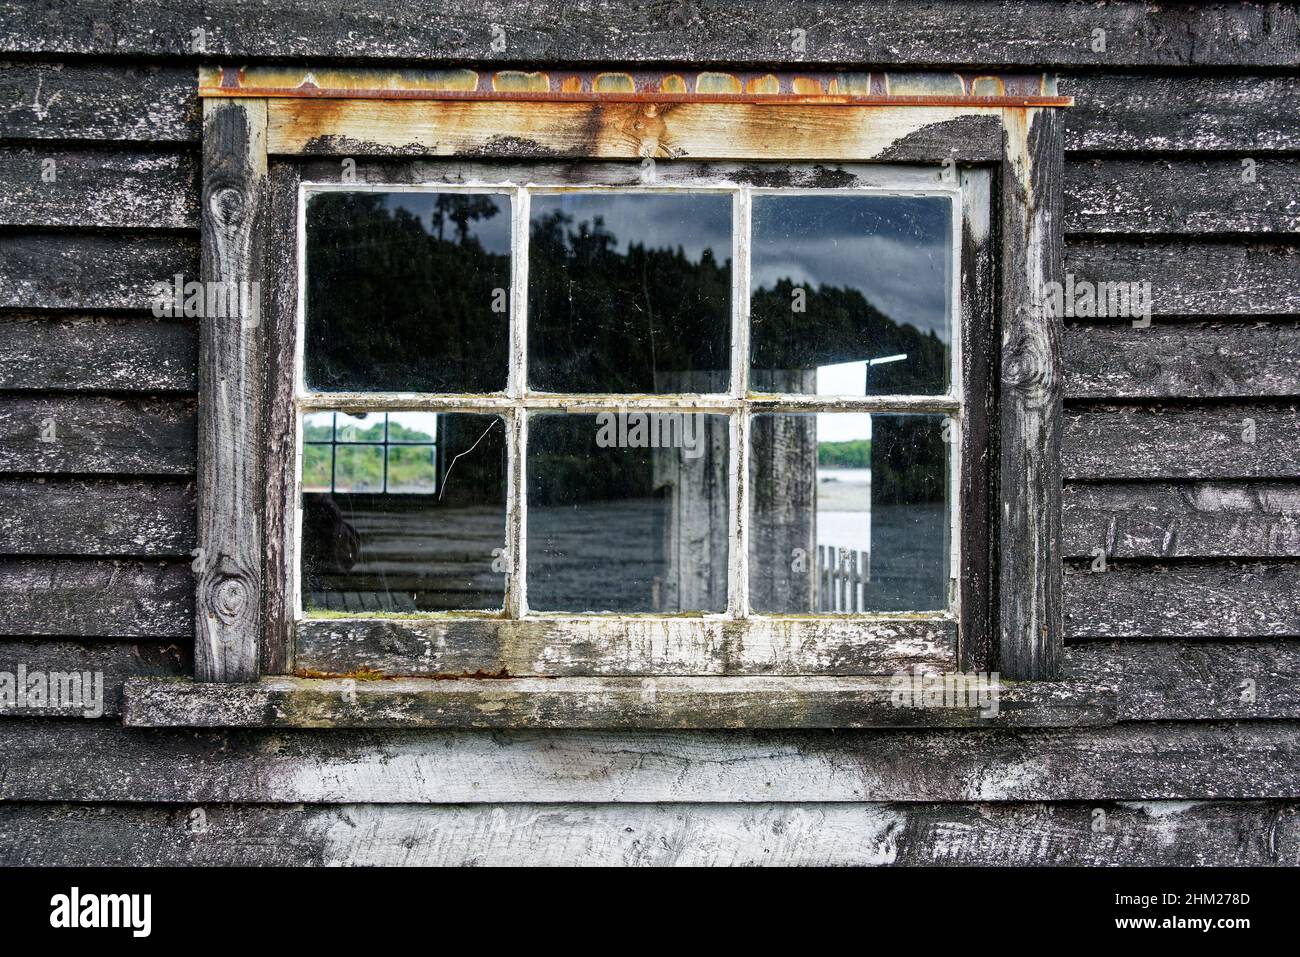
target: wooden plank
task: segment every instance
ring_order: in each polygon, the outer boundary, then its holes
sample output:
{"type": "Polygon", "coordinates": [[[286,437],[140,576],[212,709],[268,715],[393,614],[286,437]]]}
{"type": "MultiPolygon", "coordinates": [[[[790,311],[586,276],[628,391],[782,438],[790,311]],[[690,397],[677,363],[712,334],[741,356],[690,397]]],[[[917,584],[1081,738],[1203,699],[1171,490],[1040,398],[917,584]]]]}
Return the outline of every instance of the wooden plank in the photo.
{"type": "Polygon", "coordinates": [[[189,154],[132,150],[13,147],[0,148],[0,225],[166,229],[197,228],[198,177],[195,159],[189,154]]]}
{"type": "Polygon", "coordinates": [[[901,673],[895,676],[846,678],[748,677],[437,679],[419,678],[372,680],[269,677],[253,683],[223,685],[179,679],[136,679],[128,682],[123,691],[123,723],[135,727],[411,728],[709,729],[716,728],[1073,727],[1114,723],[1116,690],[1110,685],[1061,681],[993,684],[986,679],[936,679],[935,703],[927,703],[919,675],[901,673]]]}
{"type": "Polygon", "coordinates": [[[1300,798],[1300,725],[1294,722],[1122,724],[1104,728],[1000,730],[617,732],[130,729],[94,721],[0,720],[0,754],[24,773],[0,775],[0,801],[41,801],[329,803],[669,802],[1056,801],[1300,798]]]}
{"type": "Polygon", "coordinates": [[[1296,12],[1288,5],[1247,2],[1213,6],[1113,2],[1102,6],[1029,0],[990,4],[973,0],[952,0],[940,6],[918,0],[896,0],[885,7],[862,0],[834,5],[834,15],[787,0],[755,0],[741,8],[719,0],[702,0],[681,8],[588,5],[577,16],[567,8],[535,0],[512,4],[506,16],[473,0],[450,0],[432,8],[385,0],[343,11],[300,5],[290,19],[279,10],[224,0],[206,3],[201,16],[181,0],[139,0],[127,10],[107,0],[55,0],[38,6],[7,0],[0,32],[0,52],[169,55],[194,54],[191,27],[205,27],[203,50],[210,56],[338,59],[601,63],[629,62],[766,65],[783,58],[835,63],[970,65],[1029,64],[1120,66],[1294,65],[1297,39],[1296,12]],[[807,29],[807,53],[791,53],[791,29],[807,29]],[[1093,49],[1096,28],[1106,31],[1105,49],[1093,49]],[[176,25],[161,31],[157,23],[176,25]]]}
{"type": "Polygon", "coordinates": [[[929,161],[950,157],[968,162],[1000,157],[1000,109],[973,107],[917,107],[897,108],[728,103],[623,103],[269,99],[267,148],[271,154],[418,156],[493,156],[508,159],[532,158],[637,159],[648,156],[681,159],[807,160],[814,159],[929,161]]]}
{"type": "Polygon", "coordinates": [[[1057,674],[1061,644],[1060,519],[1062,416],[1061,317],[1047,308],[1040,293],[1047,283],[1062,282],[1061,181],[1062,150],[1060,113],[1049,109],[1006,112],[1006,157],[1002,165],[1002,253],[1001,360],[999,402],[999,485],[1001,500],[998,527],[999,670],[1010,679],[1045,679],[1057,674]]]}
{"type": "Polygon", "coordinates": [[[317,618],[298,623],[296,633],[296,667],[303,672],[344,673],[367,669],[390,675],[624,675],[831,675],[878,674],[915,666],[950,670],[954,660],[955,627],[949,622],[905,618],[864,623],[830,619],[756,619],[748,622],[690,618],[546,619],[535,620],[406,618],[317,618]]]}
{"type": "MultiPolygon", "coordinates": [[[[295,464],[296,418],[293,393],[296,374],[296,347],[298,304],[298,251],[296,230],[265,246],[265,339],[268,392],[266,398],[266,493],[265,497],[264,626],[261,667],[264,674],[285,674],[295,668],[293,629],[295,598],[289,584],[294,580],[296,559],[291,544],[298,499],[295,464]]],[[[268,222],[275,223],[296,221],[301,170],[299,163],[272,163],[268,170],[268,222]]]]}
{"type": "Polygon", "coordinates": [[[241,289],[229,316],[203,316],[200,337],[198,449],[198,534],[195,673],[200,681],[247,681],[259,675],[264,547],[263,495],[265,486],[263,397],[266,372],[262,348],[260,287],[266,211],[266,106],[264,101],[217,101],[204,104],[202,274],[204,281],[241,289]]]}
{"type": "Polygon", "coordinates": [[[1191,234],[1300,232],[1300,160],[1265,157],[1204,160],[1172,159],[1078,159],[1066,165],[1066,231],[1081,234],[1129,233],[1191,234]]]}
{"type": "Polygon", "coordinates": [[[1130,323],[1092,324],[1066,323],[1063,345],[1066,399],[1132,399],[1292,397],[1300,395],[1300,326],[1290,323],[1211,323],[1191,322],[1134,328],[1130,323]]]}
{"type": "Polygon", "coordinates": [[[1300,96],[1300,77],[1176,72],[1164,75],[1122,73],[1063,75],[1059,81],[1060,93],[1075,96],[1075,105],[1065,112],[1065,148],[1072,151],[1145,152],[1155,151],[1240,152],[1249,155],[1273,151],[1300,150],[1300,119],[1294,107],[1300,96]]]}
{"type": "Polygon", "coordinates": [[[197,387],[197,327],[192,320],[155,319],[151,316],[122,316],[20,313],[0,315],[0,389],[11,391],[110,392],[194,392],[197,387]]]}
{"type": "MultiPolygon", "coordinates": [[[[29,675],[35,672],[88,672],[102,676],[103,716],[112,718],[120,715],[122,683],[130,677],[179,677],[192,673],[191,653],[187,642],[151,641],[147,642],[103,641],[84,642],[61,640],[34,641],[26,640],[0,640],[0,669],[15,674],[19,665],[25,665],[29,675]]],[[[84,709],[55,708],[51,707],[25,708],[0,706],[0,714],[6,717],[25,716],[39,717],[82,716],[84,709]]]]}
{"type": "Polygon", "coordinates": [[[1063,494],[1064,555],[1092,559],[1100,548],[1108,559],[1231,558],[1235,557],[1300,558],[1300,483],[1235,483],[1199,482],[1119,485],[1069,484],[1063,494]]]}
{"type": "Polygon", "coordinates": [[[119,61],[78,63],[12,61],[0,62],[0,102],[7,104],[0,116],[0,140],[21,139],[175,142],[194,142],[199,138],[199,107],[196,97],[197,81],[193,69],[185,66],[149,65],[119,61]]]}
{"type": "Polygon", "coordinates": [[[74,480],[40,480],[24,479],[0,479],[0,553],[28,555],[86,555],[154,557],[188,556],[194,547],[194,485],[186,482],[166,482],[74,480]]]}
{"type": "Polygon", "coordinates": [[[153,309],[155,283],[170,282],[177,273],[193,278],[198,263],[197,244],[189,235],[117,235],[54,233],[8,232],[0,234],[0,307],[22,309],[153,309]]]}
{"type": "Polygon", "coordinates": [[[1065,245],[1066,271],[1075,275],[1076,282],[1105,283],[1150,283],[1153,316],[1194,316],[1273,315],[1300,313],[1300,246],[1252,242],[1195,242],[1184,240],[1153,240],[1087,239],[1076,237],[1065,245]]]}
{"type": "Polygon", "coordinates": [[[88,637],[187,637],[193,633],[192,581],[187,563],[75,560],[56,561],[0,559],[0,634],[22,637],[40,635],[88,637]]]}
{"type": "MultiPolygon", "coordinates": [[[[989,168],[962,170],[961,259],[961,381],[964,392],[961,440],[965,449],[990,449],[1000,411],[995,383],[1000,372],[997,309],[998,256],[1002,255],[995,228],[995,173],[989,168]]],[[[995,667],[999,637],[995,617],[997,606],[995,479],[988,455],[964,455],[958,477],[958,508],[969,519],[963,522],[960,545],[960,601],[959,668],[964,671],[987,671],[995,667]]],[[[866,576],[870,580],[870,553],[864,556],[866,576]]]]}
{"type": "Polygon", "coordinates": [[[1079,680],[1118,682],[1120,719],[1126,721],[1170,720],[1175,721],[1294,719],[1300,716],[1300,642],[1286,640],[1239,642],[1203,641],[1156,642],[1091,642],[1067,648],[1067,674],[1079,680]]]}
{"type": "Polygon", "coordinates": [[[1295,866],[1300,860],[1300,835],[1295,824],[1300,805],[1294,802],[1151,802],[1131,803],[840,804],[486,805],[465,807],[357,805],[272,807],[135,805],[114,808],[110,815],[93,805],[20,804],[0,806],[0,862],[8,866],[739,866],[1022,866],[1295,866]]]}
{"type": "Polygon", "coordinates": [[[1068,480],[1164,479],[1291,479],[1300,473],[1300,417],[1294,408],[1219,407],[1199,409],[1116,408],[1066,412],[1064,426],[1063,469],[1068,480]]]}
{"type": "Polygon", "coordinates": [[[190,399],[110,398],[99,396],[0,396],[0,472],[85,473],[192,475],[195,467],[195,403],[190,399]]]}
{"type": "Polygon", "coordinates": [[[1141,565],[1111,564],[1105,573],[1067,566],[1064,577],[1066,635],[1070,638],[1251,638],[1300,636],[1300,563],[1240,563],[1141,565]]]}

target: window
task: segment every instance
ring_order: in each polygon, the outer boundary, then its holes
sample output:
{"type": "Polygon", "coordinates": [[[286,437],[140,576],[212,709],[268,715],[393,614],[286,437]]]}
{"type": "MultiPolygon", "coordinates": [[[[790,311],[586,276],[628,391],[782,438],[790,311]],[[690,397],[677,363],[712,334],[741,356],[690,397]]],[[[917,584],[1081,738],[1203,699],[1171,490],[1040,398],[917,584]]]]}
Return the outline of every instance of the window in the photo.
{"type": "MultiPolygon", "coordinates": [[[[262,320],[235,304],[239,323],[203,318],[195,686],[128,688],[126,712],[134,723],[223,723],[205,710],[214,682],[246,682],[239,718],[250,723],[601,727],[862,726],[954,720],[889,710],[885,677],[903,669],[992,669],[1014,679],[1056,677],[1060,651],[1060,326],[1038,293],[1061,273],[1061,128],[1052,78],[1016,75],[483,73],[471,70],[344,75],[204,68],[204,280],[261,284],[262,320]],[[359,707],[355,684],[294,675],[433,676],[463,680],[378,686],[359,707]]],[[[1018,692],[1017,723],[1103,720],[1105,709],[1061,690],[1018,692]]]]}
{"type": "MultiPolygon", "coordinates": [[[[960,368],[960,188],[932,172],[876,171],[872,188],[755,187],[687,163],[661,165],[667,185],[642,184],[640,167],[607,166],[601,183],[547,183],[544,169],[528,169],[529,186],[489,179],[467,186],[434,181],[417,186],[302,184],[301,352],[296,400],[301,424],[297,571],[300,636],[320,632],[311,619],[383,618],[395,613],[480,613],[521,621],[568,617],[673,616],[678,634],[704,636],[709,620],[768,629],[768,618],[809,633],[821,617],[859,626],[859,647],[886,650],[899,629],[934,638],[937,654],[949,653],[960,612],[958,510],[963,401],[960,368]]],[[[594,648],[590,663],[605,671],[626,649],[611,639],[607,656],[594,648]]],[[[425,664],[389,658],[389,669],[420,671],[425,664]]],[[[771,171],[795,180],[813,170],[789,166],[771,171]]],[[[654,667],[678,669],[666,648],[654,667]]],[[[309,636],[298,655],[316,665],[309,636]]]]}

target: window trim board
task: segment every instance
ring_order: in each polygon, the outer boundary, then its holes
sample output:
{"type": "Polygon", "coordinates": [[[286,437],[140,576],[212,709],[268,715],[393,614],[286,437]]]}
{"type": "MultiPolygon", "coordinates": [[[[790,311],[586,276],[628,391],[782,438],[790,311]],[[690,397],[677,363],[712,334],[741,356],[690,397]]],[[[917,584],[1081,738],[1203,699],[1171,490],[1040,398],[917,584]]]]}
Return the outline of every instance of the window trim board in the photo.
{"type": "MultiPolygon", "coordinates": [[[[246,682],[295,667],[282,638],[293,618],[283,595],[267,585],[278,580],[285,567],[283,494],[292,464],[276,457],[289,412],[277,373],[292,356],[292,334],[278,310],[296,284],[296,266],[274,242],[259,243],[254,223],[273,222],[296,204],[300,171],[293,162],[267,163],[267,100],[243,98],[204,101],[203,280],[264,282],[262,323],[203,320],[200,402],[200,547],[196,624],[196,678],[201,682],[246,682]],[[265,393],[269,430],[239,427],[218,404],[219,391],[253,398],[244,415],[259,411],[265,393]],[[250,507],[268,487],[266,521],[250,507]],[[240,440],[247,435],[265,436],[265,443],[240,440]]],[[[996,601],[989,602],[990,639],[982,649],[962,652],[961,666],[998,663],[1005,678],[1052,678],[1058,674],[1061,642],[1059,501],[1060,319],[1043,314],[1032,292],[1061,273],[1061,124],[1055,108],[1010,108],[965,110],[998,120],[1000,145],[996,180],[1002,352],[995,415],[999,461],[989,507],[1001,513],[997,540],[989,546],[989,571],[997,574],[996,601]]],[[[957,142],[945,149],[935,144],[961,131],[948,121],[915,125],[922,115],[912,114],[913,133],[926,129],[927,159],[965,158],[957,142]]],[[[917,107],[818,107],[822,123],[871,124],[885,112],[917,107]]],[[[887,145],[867,155],[816,158],[858,161],[883,158],[887,145]]],[[[619,159],[640,159],[637,142],[630,139],[619,159]]],[[[724,112],[743,104],[695,104],[724,112]]],[[[895,150],[889,157],[906,161],[912,154],[895,150]]],[[[963,257],[985,253],[963,246],[963,257]]]]}

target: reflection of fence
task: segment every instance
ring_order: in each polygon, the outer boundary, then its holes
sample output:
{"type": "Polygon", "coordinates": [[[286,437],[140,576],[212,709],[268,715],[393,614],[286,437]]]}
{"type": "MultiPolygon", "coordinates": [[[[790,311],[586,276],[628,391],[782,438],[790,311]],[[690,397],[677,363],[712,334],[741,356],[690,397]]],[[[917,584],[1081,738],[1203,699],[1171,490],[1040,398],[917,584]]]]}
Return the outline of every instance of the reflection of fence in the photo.
{"type": "Polygon", "coordinates": [[[830,546],[818,546],[818,609],[824,612],[855,612],[866,608],[866,586],[870,579],[870,553],[830,546]]]}

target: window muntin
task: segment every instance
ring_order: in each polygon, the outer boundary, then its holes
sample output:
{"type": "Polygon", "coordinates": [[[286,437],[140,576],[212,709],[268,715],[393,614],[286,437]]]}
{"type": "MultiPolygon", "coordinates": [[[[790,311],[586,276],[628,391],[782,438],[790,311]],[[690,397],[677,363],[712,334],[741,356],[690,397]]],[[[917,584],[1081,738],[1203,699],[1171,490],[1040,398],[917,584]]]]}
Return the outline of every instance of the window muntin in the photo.
{"type": "MultiPolygon", "coordinates": [[[[406,195],[457,193],[509,197],[513,215],[510,360],[505,391],[482,389],[479,397],[462,392],[412,393],[382,388],[348,393],[309,392],[300,371],[311,360],[300,360],[298,404],[303,411],[329,406],[332,396],[363,404],[368,395],[392,408],[497,411],[503,418],[508,475],[506,549],[491,552],[498,566],[508,567],[504,612],[511,617],[553,614],[698,614],[734,617],[799,614],[816,616],[889,614],[903,611],[952,618],[957,600],[956,465],[961,410],[959,364],[951,328],[959,293],[954,276],[960,230],[956,190],[770,190],[738,186],[674,187],[511,187],[507,195],[500,186],[357,187],[329,184],[304,188],[307,209],[318,194],[367,192],[400,194],[394,208],[407,207],[406,195]],[[537,265],[529,244],[538,219],[529,209],[591,209],[616,197],[726,200],[732,225],[729,260],[719,265],[715,252],[708,266],[716,271],[725,266],[731,282],[726,375],[712,369],[664,370],[676,391],[625,393],[629,382],[645,385],[643,367],[663,353],[650,349],[626,362],[642,369],[621,375],[616,362],[584,363],[569,367],[563,398],[540,384],[555,385],[556,378],[534,377],[529,362],[540,353],[531,346],[534,292],[529,271],[537,265]],[[796,199],[842,200],[858,206],[864,201],[932,203],[928,219],[942,221],[948,241],[940,246],[933,228],[925,231],[924,269],[905,271],[916,282],[926,273],[942,276],[941,306],[925,313],[930,339],[940,341],[943,360],[937,376],[932,362],[893,380],[910,383],[914,392],[882,394],[872,383],[873,359],[898,360],[866,353],[879,350],[880,339],[867,341],[849,361],[804,365],[803,373],[813,372],[814,388],[770,388],[775,370],[750,367],[752,327],[744,321],[750,293],[751,248],[763,237],[748,230],[754,208],[763,202],[796,199]],[[754,586],[774,558],[756,554],[762,536],[752,500],[763,479],[754,473],[753,434],[761,416],[808,416],[815,419],[850,414],[886,421],[925,420],[927,433],[943,432],[940,462],[928,453],[924,470],[926,520],[882,522],[898,541],[936,529],[939,536],[924,558],[925,572],[883,591],[879,548],[874,559],[876,589],[866,587],[873,579],[870,535],[863,536],[867,548],[819,542],[815,531],[808,562],[816,568],[811,596],[800,602],[768,598],[782,590],[754,586]],[[566,530],[546,510],[554,507],[538,470],[547,446],[530,442],[530,432],[550,420],[576,419],[589,415],[590,446],[583,454],[637,453],[635,446],[601,448],[599,415],[709,416],[725,425],[726,487],[719,492],[715,483],[697,511],[710,517],[709,534],[693,536],[694,546],[708,554],[708,574],[700,578],[698,561],[690,588],[681,563],[665,569],[664,527],[685,524],[667,519],[652,501],[631,524],[646,529],[637,561],[611,564],[583,553],[581,541],[601,532],[600,520],[587,513],[575,528],[566,530]],[[604,599],[559,585],[566,576],[586,576],[595,584],[623,576],[604,599]],[[726,512],[725,549],[717,546],[716,517],[726,512]],[[866,372],[862,390],[843,386],[861,371],[866,372]],[[725,567],[725,579],[719,587],[718,563],[725,567]]],[[[568,489],[570,510],[578,512],[595,504],[589,490],[568,489]]],[[[663,472],[664,449],[651,449],[662,463],[641,457],[639,474],[663,472]]],[[[599,234],[594,215],[576,233],[586,239],[599,234]]],[[[814,511],[811,526],[834,524],[823,509],[814,511]]],[[[603,242],[629,252],[635,243],[614,237],[603,242]]],[[[300,336],[300,356],[313,350],[310,337],[300,336]]],[[[611,296],[612,308],[627,309],[627,297],[611,296]]],[[[703,311],[716,310],[716,298],[703,297],[703,311]]],[[[666,450],[684,461],[684,448],[666,450]]],[[[811,276],[804,288],[816,293],[811,276]]],[[[465,604],[464,611],[489,606],[465,604]]]]}

